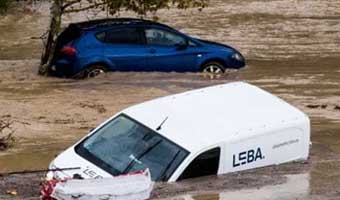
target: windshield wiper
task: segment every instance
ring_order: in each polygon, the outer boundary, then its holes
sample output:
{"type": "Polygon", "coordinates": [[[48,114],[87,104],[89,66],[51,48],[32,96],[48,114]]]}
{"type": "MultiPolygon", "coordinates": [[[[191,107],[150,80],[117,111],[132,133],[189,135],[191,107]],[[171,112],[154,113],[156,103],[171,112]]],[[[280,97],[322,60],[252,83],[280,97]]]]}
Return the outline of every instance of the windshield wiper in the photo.
{"type": "Polygon", "coordinates": [[[141,165],[142,165],[142,162],[136,158],[132,153],[129,157],[131,160],[141,165]]]}
{"type": "Polygon", "coordinates": [[[162,142],[162,140],[158,140],[156,143],[148,148],[143,152],[136,158],[137,157],[133,157],[136,159],[131,159],[131,160],[124,171],[124,174],[128,172],[131,168],[133,163],[137,160],[141,162],[142,163],[136,162],[139,164],[143,164],[140,160],[142,157],[148,153],[154,148],[162,142]]]}
{"type": "Polygon", "coordinates": [[[171,166],[175,159],[176,159],[180,152],[180,150],[178,150],[173,158],[169,163],[164,170],[164,171],[160,177],[159,176],[159,180],[166,181],[164,179],[166,175],[166,173],[171,166]]]}

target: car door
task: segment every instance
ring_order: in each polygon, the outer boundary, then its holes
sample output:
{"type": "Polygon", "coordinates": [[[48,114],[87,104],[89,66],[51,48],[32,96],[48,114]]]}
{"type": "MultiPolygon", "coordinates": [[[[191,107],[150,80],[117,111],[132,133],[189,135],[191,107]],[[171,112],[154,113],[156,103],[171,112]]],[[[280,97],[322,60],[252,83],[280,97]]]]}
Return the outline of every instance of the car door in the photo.
{"type": "Polygon", "coordinates": [[[177,33],[171,31],[156,27],[148,27],[143,30],[145,30],[145,35],[146,45],[148,49],[149,55],[147,58],[147,62],[148,70],[163,71],[197,71],[197,47],[190,45],[187,38],[177,33]]]}
{"type": "Polygon", "coordinates": [[[114,70],[125,71],[138,71],[143,70],[146,64],[146,58],[148,55],[148,50],[145,46],[144,42],[144,38],[142,30],[137,27],[118,27],[105,31],[105,42],[104,55],[112,62],[114,66],[114,70]]]}

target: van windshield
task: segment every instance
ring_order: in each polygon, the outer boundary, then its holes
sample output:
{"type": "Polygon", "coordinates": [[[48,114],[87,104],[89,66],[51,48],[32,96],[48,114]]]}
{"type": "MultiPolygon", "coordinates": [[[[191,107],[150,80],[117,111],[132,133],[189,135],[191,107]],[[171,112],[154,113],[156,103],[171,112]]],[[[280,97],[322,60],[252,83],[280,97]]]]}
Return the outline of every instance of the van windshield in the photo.
{"type": "Polygon", "coordinates": [[[187,151],[176,144],[170,141],[159,134],[127,116],[122,114],[107,123],[93,134],[75,147],[76,152],[80,155],[113,175],[118,175],[145,169],[149,167],[153,181],[165,181],[169,179],[172,174],[188,154],[188,151],[187,151]]]}

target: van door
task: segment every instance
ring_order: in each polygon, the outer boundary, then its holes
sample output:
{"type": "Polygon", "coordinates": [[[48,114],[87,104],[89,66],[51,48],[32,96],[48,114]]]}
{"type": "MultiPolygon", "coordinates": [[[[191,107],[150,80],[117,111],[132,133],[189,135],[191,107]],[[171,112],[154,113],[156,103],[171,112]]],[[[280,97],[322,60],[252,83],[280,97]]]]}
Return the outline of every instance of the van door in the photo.
{"type": "Polygon", "coordinates": [[[227,144],[225,150],[226,148],[226,165],[224,169],[223,168],[223,173],[239,171],[272,165],[275,165],[283,163],[300,159],[307,159],[308,153],[309,145],[304,138],[303,130],[296,128],[288,128],[280,130],[274,130],[271,132],[263,133],[260,135],[239,141],[227,144]]]}

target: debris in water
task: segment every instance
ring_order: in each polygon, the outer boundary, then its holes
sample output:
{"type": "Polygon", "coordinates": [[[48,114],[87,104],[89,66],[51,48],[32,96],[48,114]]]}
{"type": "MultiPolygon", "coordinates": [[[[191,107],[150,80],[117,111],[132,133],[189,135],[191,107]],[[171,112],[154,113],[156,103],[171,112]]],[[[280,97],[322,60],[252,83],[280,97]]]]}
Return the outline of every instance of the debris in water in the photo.
{"type": "Polygon", "coordinates": [[[313,109],[319,108],[324,109],[325,109],[329,106],[325,104],[318,105],[320,104],[310,104],[305,107],[307,107],[313,109]]]}
{"type": "Polygon", "coordinates": [[[80,103],[79,105],[83,108],[90,108],[95,110],[99,113],[105,113],[107,111],[105,107],[103,106],[105,105],[98,104],[87,102],[85,103],[80,103]]]}
{"type": "Polygon", "coordinates": [[[75,199],[74,197],[79,200],[92,199],[122,200],[126,199],[143,200],[150,198],[151,193],[154,184],[151,180],[151,176],[149,170],[147,169],[145,170],[127,174],[114,177],[110,178],[92,179],[71,179],[59,180],[53,179],[49,181],[44,182],[40,192],[42,200],[50,200],[59,199],[70,200],[75,199]]]}
{"type": "Polygon", "coordinates": [[[8,121],[0,120],[0,151],[3,151],[13,146],[15,142],[15,139],[13,135],[14,132],[11,127],[12,122],[8,121]]]}
{"type": "Polygon", "coordinates": [[[15,190],[8,190],[5,192],[9,195],[13,196],[17,196],[17,191],[15,190]]]}

